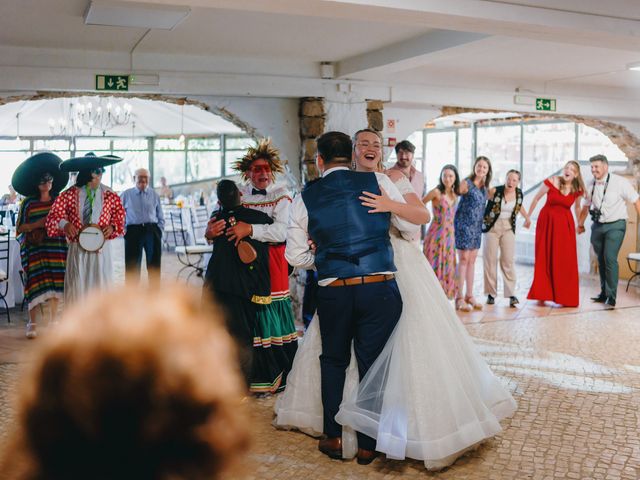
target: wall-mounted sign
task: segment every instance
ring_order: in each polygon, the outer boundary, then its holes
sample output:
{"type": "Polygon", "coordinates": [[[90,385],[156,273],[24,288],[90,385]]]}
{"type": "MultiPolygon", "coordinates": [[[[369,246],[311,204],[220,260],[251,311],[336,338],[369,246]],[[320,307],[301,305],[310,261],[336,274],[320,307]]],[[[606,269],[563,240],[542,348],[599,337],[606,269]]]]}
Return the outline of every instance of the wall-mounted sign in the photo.
{"type": "Polygon", "coordinates": [[[96,75],[96,85],[95,89],[105,91],[128,91],[130,75],[96,75]]]}
{"type": "Polygon", "coordinates": [[[396,120],[394,119],[390,119],[386,120],[386,131],[389,133],[395,133],[396,127],[396,120]]]}
{"type": "Polygon", "coordinates": [[[393,147],[396,145],[397,141],[398,140],[394,137],[388,137],[387,140],[387,146],[389,147],[393,147]]]}
{"type": "Polygon", "coordinates": [[[535,102],[536,110],[541,111],[556,111],[556,99],[544,98],[536,98],[536,104],[535,102]]]}

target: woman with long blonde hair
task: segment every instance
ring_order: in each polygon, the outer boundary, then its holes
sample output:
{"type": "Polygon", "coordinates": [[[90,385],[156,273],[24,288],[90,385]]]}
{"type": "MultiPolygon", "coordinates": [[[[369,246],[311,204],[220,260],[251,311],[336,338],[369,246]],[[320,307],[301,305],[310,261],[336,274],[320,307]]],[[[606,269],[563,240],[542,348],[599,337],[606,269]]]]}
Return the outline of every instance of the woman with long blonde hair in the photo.
{"type": "Polygon", "coordinates": [[[551,177],[545,180],[531,203],[529,210],[530,214],[534,211],[538,202],[546,194],[547,200],[541,211],[536,224],[535,256],[534,279],[527,298],[542,301],[551,301],[562,306],[575,307],[579,306],[579,281],[576,240],[576,226],[571,210],[573,204],[577,218],[580,212],[580,197],[584,194],[585,188],[578,162],[570,161],[565,164],[561,175],[551,177]]]}

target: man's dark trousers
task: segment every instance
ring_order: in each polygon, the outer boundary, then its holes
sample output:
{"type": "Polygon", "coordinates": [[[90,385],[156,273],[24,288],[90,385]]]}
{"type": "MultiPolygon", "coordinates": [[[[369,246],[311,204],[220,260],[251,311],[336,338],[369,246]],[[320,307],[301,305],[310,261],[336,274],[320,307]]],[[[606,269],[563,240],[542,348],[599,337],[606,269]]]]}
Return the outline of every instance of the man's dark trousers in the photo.
{"type": "Polygon", "coordinates": [[[317,273],[315,270],[309,269],[306,273],[305,285],[303,297],[302,316],[305,329],[308,327],[317,310],[317,302],[318,282],[317,273]]]}
{"type": "Polygon", "coordinates": [[[158,286],[160,282],[162,232],[156,223],[147,223],[149,224],[129,225],[126,227],[125,242],[125,258],[126,278],[127,282],[139,282],[143,249],[145,253],[147,269],[149,277],[149,283],[154,286],[158,286]]]}
{"type": "MultiPolygon", "coordinates": [[[[396,283],[393,279],[387,281],[349,286],[330,287],[332,286],[319,287],[318,296],[318,312],[322,343],[322,353],[320,357],[321,369],[322,397],[324,412],[324,432],[329,437],[338,437],[342,435],[342,428],[334,419],[342,400],[347,367],[350,362],[352,340],[361,380],[382,350],[398,321],[402,311],[402,300],[396,283]]],[[[375,450],[376,440],[358,432],[358,447],[370,450],[375,450]]]]}
{"type": "Polygon", "coordinates": [[[601,223],[595,222],[592,224],[591,243],[597,256],[598,262],[598,267],[600,279],[601,291],[605,296],[615,301],[616,297],[619,275],[618,256],[626,231],[626,220],[619,220],[611,223],[601,223]]]}

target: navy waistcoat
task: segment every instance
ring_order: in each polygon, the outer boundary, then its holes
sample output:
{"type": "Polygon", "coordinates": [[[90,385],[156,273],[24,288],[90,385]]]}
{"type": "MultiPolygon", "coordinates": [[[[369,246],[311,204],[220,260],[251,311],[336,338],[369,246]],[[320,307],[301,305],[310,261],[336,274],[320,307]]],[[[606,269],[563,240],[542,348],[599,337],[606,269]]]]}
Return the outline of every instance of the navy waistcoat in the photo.
{"type": "Polygon", "coordinates": [[[396,270],[393,260],[393,251],[389,240],[390,213],[368,214],[369,208],[362,206],[358,197],[365,191],[380,194],[380,189],[374,172],[355,172],[347,170],[338,170],[311,184],[303,191],[302,197],[308,212],[308,231],[310,236],[317,245],[315,263],[319,280],[336,277],[345,278],[396,270]]]}

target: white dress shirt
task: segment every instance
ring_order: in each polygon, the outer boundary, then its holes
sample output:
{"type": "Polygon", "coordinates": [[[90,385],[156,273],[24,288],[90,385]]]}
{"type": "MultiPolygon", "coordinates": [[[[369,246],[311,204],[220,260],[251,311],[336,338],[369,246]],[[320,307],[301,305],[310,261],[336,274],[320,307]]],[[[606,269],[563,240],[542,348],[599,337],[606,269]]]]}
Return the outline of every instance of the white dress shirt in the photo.
{"type": "MultiPolygon", "coordinates": [[[[315,255],[309,248],[308,242],[309,238],[308,229],[308,212],[300,193],[293,200],[287,232],[287,242],[285,252],[285,257],[292,266],[305,269],[314,269],[315,255]]],[[[398,202],[406,203],[401,193],[388,176],[382,173],[375,172],[379,186],[384,189],[391,199],[398,202]]],[[[391,214],[391,224],[401,232],[411,235],[415,233],[420,227],[401,218],[395,214],[391,214]]],[[[350,170],[346,167],[335,167],[327,170],[323,173],[323,177],[339,170],[350,170]]],[[[326,278],[317,282],[321,286],[326,286],[337,278],[326,278]]],[[[376,272],[371,274],[393,273],[391,272],[376,272]]]]}
{"type": "Polygon", "coordinates": [[[608,223],[620,220],[624,220],[628,219],[628,214],[626,202],[634,203],[639,199],[639,194],[628,180],[616,174],[610,173],[609,183],[603,200],[603,194],[606,181],[606,175],[602,180],[596,181],[595,179],[588,183],[588,196],[593,190],[593,197],[587,199],[587,204],[590,208],[600,208],[602,214],[598,223],[608,223]]]}

